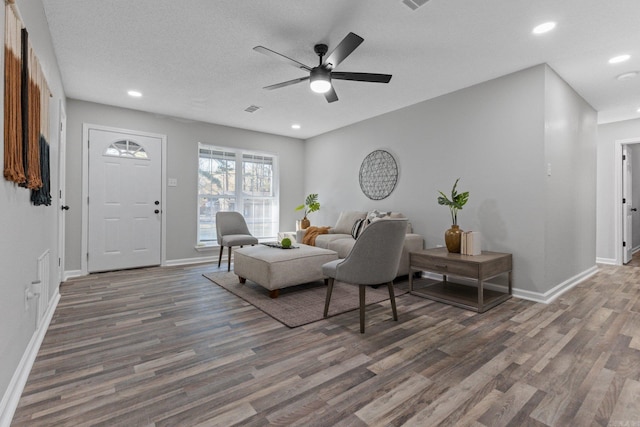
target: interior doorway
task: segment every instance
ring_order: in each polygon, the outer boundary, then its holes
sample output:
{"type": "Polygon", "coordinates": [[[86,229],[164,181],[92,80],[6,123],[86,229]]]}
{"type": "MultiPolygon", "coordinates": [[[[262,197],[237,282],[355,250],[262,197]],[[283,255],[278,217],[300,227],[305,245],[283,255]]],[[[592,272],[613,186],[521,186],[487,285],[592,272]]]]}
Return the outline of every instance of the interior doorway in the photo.
{"type": "Polygon", "coordinates": [[[61,99],[59,102],[59,110],[60,114],[59,121],[59,135],[58,139],[59,143],[58,160],[58,212],[58,281],[60,283],[66,280],[65,273],[65,225],[66,217],[65,213],[69,208],[66,204],[66,139],[66,113],[61,99]]]}
{"type": "Polygon", "coordinates": [[[615,170],[616,176],[616,194],[615,225],[616,264],[621,265],[640,265],[640,259],[634,260],[632,255],[636,254],[636,258],[640,258],[640,204],[640,139],[617,141],[615,170]]]}

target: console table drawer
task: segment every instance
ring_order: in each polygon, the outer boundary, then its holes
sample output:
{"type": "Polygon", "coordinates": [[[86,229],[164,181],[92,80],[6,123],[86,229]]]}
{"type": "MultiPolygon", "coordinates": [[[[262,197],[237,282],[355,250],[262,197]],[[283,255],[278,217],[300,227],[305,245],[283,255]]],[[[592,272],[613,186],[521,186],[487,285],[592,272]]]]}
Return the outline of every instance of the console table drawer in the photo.
{"type": "Polygon", "coordinates": [[[457,261],[438,259],[434,259],[427,256],[413,255],[413,253],[410,262],[412,267],[417,268],[436,273],[443,274],[459,275],[464,277],[475,278],[479,278],[479,270],[477,264],[456,262],[457,261]]]}

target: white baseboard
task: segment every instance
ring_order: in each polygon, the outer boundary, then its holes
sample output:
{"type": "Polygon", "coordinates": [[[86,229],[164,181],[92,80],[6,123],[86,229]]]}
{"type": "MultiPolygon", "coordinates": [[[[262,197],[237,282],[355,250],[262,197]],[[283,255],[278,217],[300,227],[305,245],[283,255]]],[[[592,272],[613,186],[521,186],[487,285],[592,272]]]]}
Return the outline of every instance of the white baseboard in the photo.
{"type": "MultiPolygon", "coordinates": [[[[201,257],[181,259],[166,260],[163,266],[178,266],[192,264],[211,263],[215,262],[217,266],[218,256],[207,256],[205,257],[201,257]]],[[[225,263],[227,258],[223,256],[222,262],[225,263]]]]}
{"type": "MultiPolygon", "coordinates": [[[[561,295],[598,272],[598,267],[594,265],[590,268],[578,274],[559,284],[545,293],[535,292],[514,287],[512,291],[514,297],[547,304],[550,303],[561,295]]],[[[503,285],[493,284],[485,281],[484,286],[487,289],[503,292],[507,292],[507,287],[503,285]]],[[[458,283],[471,286],[477,286],[476,282],[470,279],[456,278],[455,282],[458,283]]],[[[442,276],[438,274],[424,272],[423,277],[437,280],[442,280],[442,276]]]]}
{"type": "Polygon", "coordinates": [[[544,293],[533,292],[525,290],[518,290],[518,293],[514,288],[514,296],[521,298],[544,303],[550,303],[563,294],[585,280],[597,273],[598,267],[594,265],[590,268],[570,278],[544,293]]]}
{"type": "Polygon", "coordinates": [[[17,367],[6,391],[0,403],[0,427],[9,427],[10,425],[34,362],[60,298],[59,290],[57,287],[55,293],[52,297],[46,312],[41,323],[34,333],[17,367]]]}
{"type": "Polygon", "coordinates": [[[616,259],[610,258],[605,258],[597,257],[596,259],[596,263],[600,264],[613,265],[617,265],[617,263],[616,259]]]}
{"type": "Polygon", "coordinates": [[[63,276],[63,281],[65,281],[71,278],[84,276],[86,274],[83,274],[82,270],[65,270],[63,276]]]}

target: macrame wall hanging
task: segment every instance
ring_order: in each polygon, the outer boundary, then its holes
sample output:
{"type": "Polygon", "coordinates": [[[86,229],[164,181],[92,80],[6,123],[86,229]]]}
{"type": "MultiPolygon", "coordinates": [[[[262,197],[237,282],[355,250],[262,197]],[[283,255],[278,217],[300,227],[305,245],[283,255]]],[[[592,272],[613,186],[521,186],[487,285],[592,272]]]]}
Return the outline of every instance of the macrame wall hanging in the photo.
{"type": "Polygon", "coordinates": [[[31,202],[35,205],[51,205],[50,189],[49,148],[49,99],[51,95],[47,82],[37,57],[28,40],[28,34],[13,0],[7,0],[5,4],[5,81],[4,120],[5,124],[4,177],[20,186],[31,190],[31,202]]]}

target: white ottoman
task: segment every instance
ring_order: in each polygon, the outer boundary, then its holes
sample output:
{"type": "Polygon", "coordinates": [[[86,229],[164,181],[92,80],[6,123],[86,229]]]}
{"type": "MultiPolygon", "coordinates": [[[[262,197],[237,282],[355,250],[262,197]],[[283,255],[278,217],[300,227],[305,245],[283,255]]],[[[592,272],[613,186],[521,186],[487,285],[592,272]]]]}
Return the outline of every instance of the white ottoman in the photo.
{"type": "Polygon", "coordinates": [[[280,289],[287,287],[324,279],[325,277],[322,273],[322,264],[338,259],[337,253],[331,250],[319,248],[302,244],[295,244],[296,248],[288,249],[273,248],[263,245],[258,245],[234,250],[234,271],[239,277],[240,283],[244,283],[248,279],[270,290],[270,298],[277,298],[280,289]]]}

